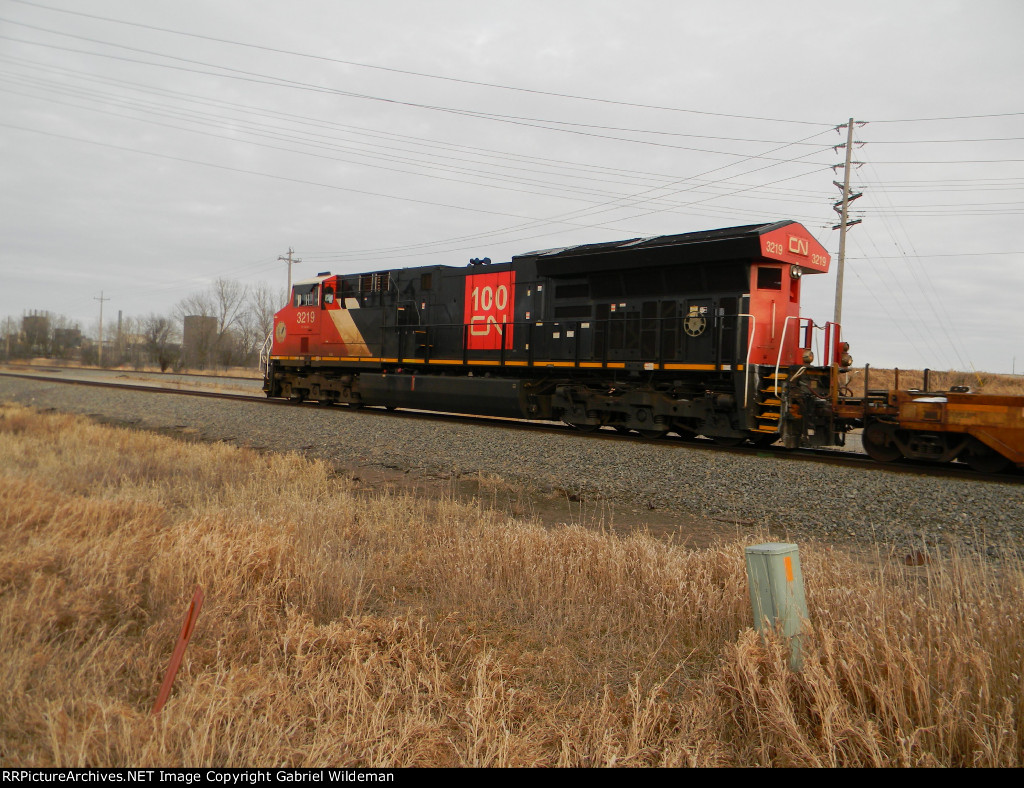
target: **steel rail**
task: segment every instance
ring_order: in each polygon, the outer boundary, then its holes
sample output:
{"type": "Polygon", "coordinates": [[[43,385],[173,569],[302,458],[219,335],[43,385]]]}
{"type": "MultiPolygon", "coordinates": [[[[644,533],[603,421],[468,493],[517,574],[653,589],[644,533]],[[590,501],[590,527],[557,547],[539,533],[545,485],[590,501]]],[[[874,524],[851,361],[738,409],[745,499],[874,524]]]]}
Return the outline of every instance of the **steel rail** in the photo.
{"type": "Polygon", "coordinates": [[[782,447],[723,446],[710,439],[689,439],[666,437],[653,439],[634,434],[624,434],[608,429],[586,432],[560,422],[546,422],[408,409],[390,411],[383,407],[371,406],[352,408],[337,405],[325,406],[316,402],[296,403],[286,399],[273,399],[260,395],[172,388],[117,382],[77,380],[44,375],[31,375],[18,372],[0,371],[0,376],[34,381],[158,394],[167,394],[220,399],[292,408],[303,407],[354,415],[365,414],[392,418],[446,422],[511,430],[526,430],[541,434],[570,435],[578,439],[640,442],[653,447],[675,448],[771,458],[789,461],[815,462],[873,471],[882,471],[988,482],[1024,484],[1024,473],[1016,470],[998,474],[983,474],[959,463],[940,464],[904,459],[889,463],[878,462],[864,454],[828,449],[786,449],[782,447]]]}

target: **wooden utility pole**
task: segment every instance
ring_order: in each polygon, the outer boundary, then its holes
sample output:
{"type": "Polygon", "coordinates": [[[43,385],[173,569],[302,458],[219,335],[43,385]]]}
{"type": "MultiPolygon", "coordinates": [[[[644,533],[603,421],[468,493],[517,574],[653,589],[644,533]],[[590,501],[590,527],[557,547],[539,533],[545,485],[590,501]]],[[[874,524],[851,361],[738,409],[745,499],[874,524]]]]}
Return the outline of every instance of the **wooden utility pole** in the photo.
{"type": "Polygon", "coordinates": [[[842,166],[844,170],[844,178],[842,183],[834,181],[834,185],[842,191],[842,198],[833,205],[834,210],[840,215],[840,223],[831,228],[840,230],[840,241],[837,265],[837,279],[834,312],[834,322],[841,325],[847,229],[862,222],[862,219],[849,220],[849,204],[863,195],[863,192],[851,193],[850,183],[852,166],[860,166],[862,162],[852,160],[852,151],[854,144],[860,146],[864,144],[853,140],[853,131],[856,126],[864,126],[866,122],[857,122],[851,117],[847,123],[836,127],[837,131],[842,128],[847,128],[847,139],[845,145],[835,146],[845,148],[845,160],[843,165],[835,165],[834,169],[842,166]]]}
{"type": "Polygon", "coordinates": [[[100,301],[99,326],[99,334],[98,357],[98,366],[102,367],[103,334],[103,302],[111,299],[103,297],[103,292],[101,289],[101,297],[94,297],[94,300],[100,301]]]}
{"type": "Polygon", "coordinates": [[[293,251],[291,247],[289,247],[287,257],[283,256],[278,257],[278,261],[284,261],[288,263],[288,275],[287,298],[291,300],[292,280],[292,264],[303,262],[297,258],[293,259],[293,251]]]}
{"type": "MultiPolygon", "coordinates": [[[[860,197],[862,193],[852,195],[850,190],[851,166],[852,165],[853,134],[855,123],[854,118],[849,118],[847,125],[847,139],[845,145],[845,164],[836,166],[844,166],[844,178],[842,183],[834,182],[836,186],[842,190],[842,199],[834,204],[834,208],[840,215],[840,223],[832,228],[840,230],[840,241],[837,265],[837,279],[834,312],[834,322],[841,325],[846,241],[847,228],[859,223],[863,220],[848,221],[848,214],[849,204],[854,200],[860,197]]],[[[837,130],[843,127],[838,125],[837,130]]],[[[863,122],[856,125],[864,125],[863,122]]]]}

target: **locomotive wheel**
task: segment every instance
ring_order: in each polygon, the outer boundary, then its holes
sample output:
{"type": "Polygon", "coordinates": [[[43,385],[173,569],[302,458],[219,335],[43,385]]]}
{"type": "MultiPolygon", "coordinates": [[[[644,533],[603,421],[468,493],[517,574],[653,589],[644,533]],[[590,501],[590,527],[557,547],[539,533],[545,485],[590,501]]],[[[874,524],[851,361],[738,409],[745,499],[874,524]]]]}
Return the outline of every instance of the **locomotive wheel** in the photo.
{"type": "Polygon", "coordinates": [[[615,431],[619,434],[627,435],[633,431],[629,428],[624,426],[619,425],[614,427],[615,431]]]}
{"type": "Polygon", "coordinates": [[[691,429],[679,425],[675,425],[674,430],[681,440],[685,442],[693,442],[698,440],[699,434],[691,429]]]}
{"type": "Polygon", "coordinates": [[[655,440],[663,438],[667,435],[668,431],[667,429],[641,429],[637,431],[643,438],[650,440],[655,440]]]}
{"type": "Polygon", "coordinates": [[[991,474],[1003,472],[1010,463],[1009,459],[977,440],[973,440],[967,451],[962,454],[961,458],[974,470],[981,473],[991,474]]]}
{"type": "Polygon", "coordinates": [[[713,436],[712,439],[716,444],[725,447],[736,447],[742,444],[746,439],[742,437],[720,436],[713,436]]]}
{"type": "Polygon", "coordinates": [[[765,448],[777,442],[780,437],[778,433],[764,434],[762,433],[752,432],[748,439],[756,448],[765,448]]]}
{"type": "Polygon", "coordinates": [[[874,460],[880,462],[892,462],[902,457],[902,451],[893,443],[889,441],[889,431],[886,426],[879,422],[874,422],[864,429],[862,436],[862,442],[865,452],[874,460]]]}
{"type": "Polygon", "coordinates": [[[591,433],[596,432],[601,428],[601,424],[581,424],[569,423],[569,425],[579,431],[587,433],[591,433]]]}

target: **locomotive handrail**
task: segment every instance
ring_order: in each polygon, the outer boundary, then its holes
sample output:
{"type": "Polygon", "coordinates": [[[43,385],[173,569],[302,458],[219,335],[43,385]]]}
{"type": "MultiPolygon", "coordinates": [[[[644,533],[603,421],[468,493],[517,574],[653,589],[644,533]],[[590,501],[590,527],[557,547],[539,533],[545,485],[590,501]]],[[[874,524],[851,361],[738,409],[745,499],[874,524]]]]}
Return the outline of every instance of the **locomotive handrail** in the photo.
{"type": "Polygon", "coordinates": [[[267,336],[261,347],[259,354],[259,369],[265,378],[268,372],[273,338],[273,330],[267,336]]]}
{"type": "Polygon", "coordinates": [[[741,318],[745,317],[750,319],[750,330],[748,335],[747,352],[744,368],[744,398],[743,402],[744,408],[747,408],[749,395],[750,356],[751,357],[753,342],[756,326],[756,316],[749,313],[739,313],[736,318],[741,318]]]}
{"type": "Polygon", "coordinates": [[[812,326],[814,325],[810,318],[804,318],[800,316],[790,316],[785,319],[782,335],[779,346],[779,350],[775,367],[775,379],[777,385],[779,371],[781,363],[781,357],[785,350],[786,335],[788,330],[788,323],[792,320],[808,320],[812,326]]]}

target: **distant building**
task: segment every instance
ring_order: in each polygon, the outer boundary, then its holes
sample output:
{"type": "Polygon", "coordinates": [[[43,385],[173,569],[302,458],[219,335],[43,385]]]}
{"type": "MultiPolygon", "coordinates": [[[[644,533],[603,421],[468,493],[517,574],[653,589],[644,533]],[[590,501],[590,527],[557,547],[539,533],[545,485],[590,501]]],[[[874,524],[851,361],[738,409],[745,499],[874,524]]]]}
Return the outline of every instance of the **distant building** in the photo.
{"type": "Polygon", "coordinates": [[[182,360],[185,367],[192,368],[204,368],[214,363],[215,358],[214,353],[217,344],[218,334],[218,322],[216,317],[198,316],[185,316],[183,324],[182,360]]]}
{"type": "Polygon", "coordinates": [[[68,349],[75,349],[80,347],[82,343],[82,338],[81,331],[77,328],[55,328],[53,332],[53,344],[55,348],[68,349]]]}
{"type": "Polygon", "coordinates": [[[77,327],[73,328],[54,328],[52,334],[51,352],[55,357],[67,359],[76,356],[82,347],[82,338],[81,331],[77,327]]]}
{"type": "Polygon", "coordinates": [[[50,314],[45,311],[33,311],[22,317],[22,339],[25,350],[31,355],[48,355],[50,350],[50,314]]]}

